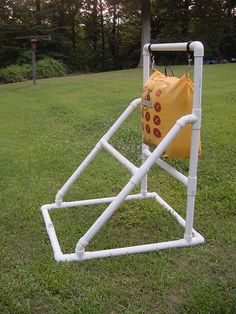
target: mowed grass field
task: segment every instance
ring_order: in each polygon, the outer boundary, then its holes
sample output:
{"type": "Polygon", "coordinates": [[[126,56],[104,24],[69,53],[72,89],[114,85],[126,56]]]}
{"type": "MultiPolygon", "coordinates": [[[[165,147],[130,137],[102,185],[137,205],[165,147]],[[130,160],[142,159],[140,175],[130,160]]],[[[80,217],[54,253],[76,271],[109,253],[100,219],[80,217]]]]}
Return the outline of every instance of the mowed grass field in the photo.
{"type": "MultiPolygon", "coordinates": [[[[0,313],[236,313],[236,210],[235,206],[236,104],[236,64],[204,66],[202,139],[203,155],[199,162],[198,183],[194,226],[206,239],[205,244],[189,248],[181,248],[142,254],[88,261],[81,263],[59,263],[55,262],[40,210],[42,204],[53,202],[56,193],[132,99],[140,96],[142,88],[142,70],[129,70],[44,80],[39,80],[35,88],[30,81],[0,86],[0,183],[1,187],[0,230],[0,313]]],[[[101,230],[88,246],[88,250],[134,245],[176,239],[183,237],[183,230],[169,214],[152,200],[126,202],[101,230]]],[[[66,196],[65,200],[75,200],[116,195],[131,176],[107,153],[101,152],[66,196]]],[[[73,252],[78,240],[104,209],[105,205],[55,210],[51,215],[64,253],[73,252]]],[[[148,181],[149,190],[158,192],[184,217],[186,203],[186,190],[180,183],[155,166],[150,173],[148,181]]],[[[112,138],[111,143],[136,164],[140,165],[140,149],[141,143],[139,109],[112,138]]],[[[169,162],[183,172],[187,174],[188,162],[178,160],[169,162]]],[[[173,71],[180,76],[186,69],[178,65],[173,71]]]]}

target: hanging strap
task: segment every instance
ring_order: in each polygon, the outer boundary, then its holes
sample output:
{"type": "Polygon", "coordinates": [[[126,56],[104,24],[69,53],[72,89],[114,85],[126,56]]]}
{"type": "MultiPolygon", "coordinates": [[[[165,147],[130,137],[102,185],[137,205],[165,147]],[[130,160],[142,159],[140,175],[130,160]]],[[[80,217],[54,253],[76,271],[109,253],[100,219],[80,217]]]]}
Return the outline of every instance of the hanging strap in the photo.
{"type": "Polygon", "coordinates": [[[193,52],[190,51],[190,45],[192,42],[193,41],[189,41],[187,44],[186,48],[187,52],[187,56],[188,64],[187,71],[190,67],[193,59],[193,52]]]}
{"type": "Polygon", "coordinates": [[[167,70],[170,69],[171,72],[173,77],[174,77],[174,73],[170,65],[166,65],[165,68],[165,75],[167,78],[168,74],[167,70]]]}
{"type": "Polygon", "coordinates": [[[150,58],[152,65],[152,69],[154,69],[156,64],[155,61],[155,57],[151,50],[151,43],[148,47],[148,51],[149,51],[150,58]]]}

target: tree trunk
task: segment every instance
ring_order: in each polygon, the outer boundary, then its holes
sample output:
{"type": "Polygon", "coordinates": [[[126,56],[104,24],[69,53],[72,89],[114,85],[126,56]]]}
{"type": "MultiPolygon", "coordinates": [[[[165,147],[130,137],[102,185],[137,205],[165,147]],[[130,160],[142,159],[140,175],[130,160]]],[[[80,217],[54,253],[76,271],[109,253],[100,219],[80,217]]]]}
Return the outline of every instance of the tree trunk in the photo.
{"type": "Polygon", "coordinates": [[[37,25],[41,25],[41,18],[40,14],[41,6],[41,0],[35,0],[35,7],[36,11],[35,13],[36,19],[36,23],[37,25]]]}
{"type": "Polygon", "coordinates": [[[71,32],[71,34],[72,48],[74,54],[76,50],[76,17],[79,7],[78,8],[78,3],[75,3],[74,7],[72,2],[67,3],[69,4],[68,8],[70,20],[71,32]]]}
{"type": "Polygon", "coordinates": [[[98,17],[97,10],[98,8],[97,3],[98,5],[97,0],[93,0],[92,20],[93,24],[93,29],[94,27],[92,34],[92,45],[94,52],[93,67],[96,72],[99,68],[98,59],[99,61],[98,54],[98,17]]]}
{"type": "Polygon", "coordinates": [[[75,17],[73,16],[71,23],[72,40],[72,45],[73,53],[75,53],[76,49],[76,40],[75,25],[75,17]]]}
{"type": "Polygon", "coordinates": [[[111,53],[113,57],[114,59],[116,55],[116,17],[117,19],[116,15],[117,11],[116,8],[117,10],[116,4],[114,4],[113,9],[113,15],[112,24],[112,28],[111,35],[112,33],[111,42],[111,53]]]}
{"type": "Polygon", "coordinates": [[[189,10],[191,2],[192,1],[188,0],[183,2],[183,18],[182,29],[182,33],[185,38],[188,38],[189,25],[190,19],[190,10],[189,10]]]}
{"type": "Polygon", "coordinates": [[[140,60],[138,66],[138,67],[142,67],[143,65],[143,47],[146,43],[150,43],[150,0],[141,0],[141,25],[142,29],[141,42],[141,51],[140,60]]]}
{"type": "Polygon", "coordinates": [[[102,70],[105,70],[105,43],[104,26],[104,22],[103,11],[103,7],[102,0],[99,0],[100,17],[101,36],[102,44],[101,42],[102,46],[102,70]]]}
{"type": "Polygon", "coordinates": [[[64,26],[65,22],[65,4],[64,0],[60,0],[59,5],[59,26],[64,26]]]}

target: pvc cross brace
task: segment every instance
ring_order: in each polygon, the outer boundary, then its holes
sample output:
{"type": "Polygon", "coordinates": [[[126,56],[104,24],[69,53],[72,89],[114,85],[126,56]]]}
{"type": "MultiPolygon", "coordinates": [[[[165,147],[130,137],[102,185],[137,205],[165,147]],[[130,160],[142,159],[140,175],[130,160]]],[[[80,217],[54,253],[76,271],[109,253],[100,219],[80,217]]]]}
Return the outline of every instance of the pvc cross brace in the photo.
{"type": "MultiPolygon", "coordinates": [[[[201,125],[201,105],[202,83],[202,69],[204,50],[202,43],[195,41],[190,44],[189,48],[194,54],[194,83],[193,106],[192,113],[184,116],[177,120],[175,124],[152,153],[146,144],[142,144],[142,165],[138,168],[112,146],[109,144],[109,140],[126,119],[141,103],[140,97],[131,102],[127,108],[108,131],[100,140],[77,169],[58,192],[55,199],[55,203],[43,205],[41,209],[44,219],[47,232],[49,237],[56,261],[81,261],[91,259],[145,252],[177,247],[184,247],[199,244],[204,242],[204,238],[193,228],[194,210],[197,180],[198,148],[199,132],[201,125]],[[184,235],[181,239],[164,242],[127,247],[110,249],[95,251],[86,251],[85,248],[105,223],[110,219],[113,214],[124,201],[137,199],[141,199],[153,198],[168,211],[169,211],[184,229],[184,235]],[[132,174],[131,178],[121,191],[116,197],[111,197],[65,202],[62,199],[73,183],[78,179],[81,174],[94,158],[102,149],[106,150],[132,174]],[[102,214],[79,240],[76,245],[75,252],[68,254],[62,253],[58,240],[55,229],[49,214],[52,209],[57,209],[98,204],[107,203],[109,204],[102,214]],[[184,185],[187,189],[186,219],[184,219],[166,202],[155,192],[147,192],[147,175],[149,171],[154,164],[159,166],[184,185]],[[184,175],[164,161],[159,158],[167,147],[186,124],[192,124],[192,129],[191,148],[188,177],[184,175]],[[141,184],[141,190],[139,194],[130,194],[137,184],[141,184]]],[[[187,43],[151,44],[151,51],[186,51],[187,43]]],[[[147,43],[143,50],[143,81],[146,82],[149,76],[150,64],[149,46],[147,43]]]]}

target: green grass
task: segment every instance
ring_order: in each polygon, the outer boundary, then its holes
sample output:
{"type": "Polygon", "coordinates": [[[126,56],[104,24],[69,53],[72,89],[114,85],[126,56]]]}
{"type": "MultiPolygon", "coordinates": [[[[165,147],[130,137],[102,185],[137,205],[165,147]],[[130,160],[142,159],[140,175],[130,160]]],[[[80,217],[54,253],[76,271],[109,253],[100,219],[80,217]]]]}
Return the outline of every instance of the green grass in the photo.
{"type": "MultiPolygon", "coordinates": [[[[40,210],[42,204],[53,202],[55,194],[104,133],[132,99],[140,96],[141,87],[141,70],[129,70],[44,80],[39,80],[35,88],[28,82],[0,86],[0,139],[1,191],[0,230],[1,234],[0,285],[0,313],[236,313],[236,274],[235,143],[236,133],[235,84],[236,64],[205,66],[204,71],[202,141],[203,145],[203,155],[199,163],[199,175],[195,217],[195,228],[205,236],[206,244],[190,248],[184,248],[77,263],[55,263],[40,210]]],[[[159,206],[151,200],[127,202],[120,208],[92,241],[88,248],[96,249],[156,242],[180,237],[184,233],[178,224],[159,206]]],[[[116,195],[130,177],[123,168],[106,153],[100,153],[65,198],[71,200],[116,195]]],[[[52,217],[64,252],[73,251],[76,243],[86,229],[105,208],[101,205],[52,212],[52,217]]],[[[156,190],[184,216],[186,189],[160,169],[153,168],[149,177],[149,190],[156,190]]],[[[139,112],[137,111],[124,125],[114,137],[112,143],[138,165],[140,153],[139,112]]],[[[188,162],[183,161],[170,162],[183,172],[187,171],[188,162]]],[[[184,67],[175,67],[175,73],[182,74],[184,67]]]]}

